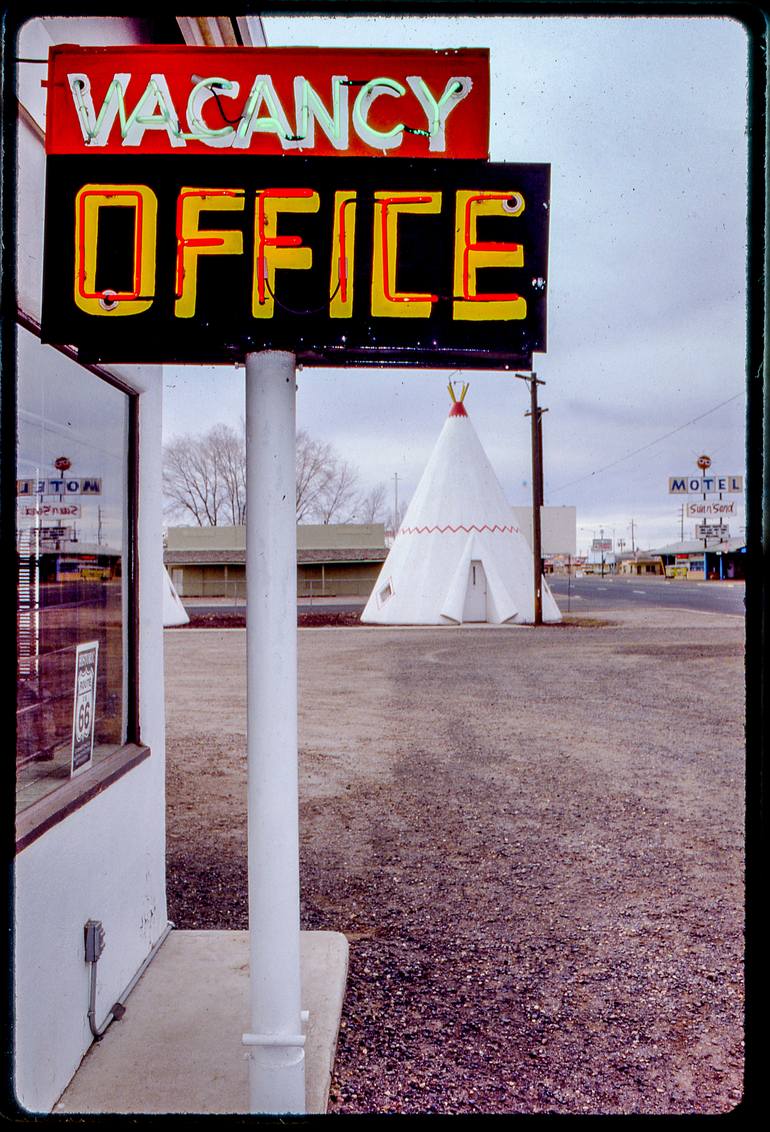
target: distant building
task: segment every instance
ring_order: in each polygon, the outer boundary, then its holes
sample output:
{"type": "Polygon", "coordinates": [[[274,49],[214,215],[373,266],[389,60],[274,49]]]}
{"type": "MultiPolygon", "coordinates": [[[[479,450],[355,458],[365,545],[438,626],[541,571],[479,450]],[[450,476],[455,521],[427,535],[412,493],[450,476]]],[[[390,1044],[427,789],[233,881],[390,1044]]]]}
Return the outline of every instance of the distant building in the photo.
{"type": "MultiPolygon", "coordinates": [[[[297,528],[297,596],[369,596],[386,553],[384,524],[299,524],[297,528]]],[[[246,550],[246,526],[218,526],[213,527],[172,527],[168,531],[163,559],[175,588],[182,599],[193,597],[228,598],[235,600],[246,600],[245,566],[246,550]]]]}
{"type": "Polygon", "coordinates": [[[648,553],[634,552],[616,556],[616,573],[623,575],[663,575],[665,571],[662,558],[658,555],[648,553]]]}
{"type": "Polygon", "coordinates": [[[544,557],[544,573],[564,575],[574,574],[585,569],[586,557],[561,554],[551,554],[544,557]]]}
{"type": "Polygon", "coordinates": [[[688,540],[664,546],[654,551],[662,558],[667,578],[685,578],[707,580],[745,580],[746,549],[745,540],[736,538],[712,543],[704,548],[703,540],[688,540]]]}
{"type": "Polygon", "coordinates": [[[611,552],[592,551],[588,553],[586,560],[586,568],[588,572],[607,574],[608,573],[614,573],[616,568],[616,555],[611,552]]]}

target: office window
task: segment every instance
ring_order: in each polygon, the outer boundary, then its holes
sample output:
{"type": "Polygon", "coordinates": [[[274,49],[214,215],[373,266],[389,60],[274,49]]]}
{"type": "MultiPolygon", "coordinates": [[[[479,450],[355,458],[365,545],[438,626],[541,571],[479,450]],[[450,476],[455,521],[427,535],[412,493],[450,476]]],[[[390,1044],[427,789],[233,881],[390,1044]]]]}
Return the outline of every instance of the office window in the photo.
{"type": "Polygon", "coordinates": [[[131,399],[128,394],[20,328],[18,342],[17,547],[18,560],[17,651],[17,808],[20,812],[95,765],[135,736],[129,694],[131,603],[129,599],[131,532],[129,510],[131,399]]]}

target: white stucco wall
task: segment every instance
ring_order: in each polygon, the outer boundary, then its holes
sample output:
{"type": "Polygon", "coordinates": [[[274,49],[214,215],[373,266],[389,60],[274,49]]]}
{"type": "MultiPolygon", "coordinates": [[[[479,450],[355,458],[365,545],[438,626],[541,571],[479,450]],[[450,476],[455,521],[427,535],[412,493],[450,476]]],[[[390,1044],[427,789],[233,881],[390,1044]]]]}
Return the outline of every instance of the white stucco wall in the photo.
{"type": "MultiPolygon", "coordinates": [[[[97,1022],[101,1023],[110,1006],[124,990],[166,927],[164,789],[165,769],[162,602],[163,596],[161,438],[162,404],[162,370],[160,366],[120,367],[113,371],[140,393],[139,604],[139,703],[141,740],[153,750],[151,756],[24,849],[16,859],[14,903],[14,1082],[18,1102],[31,1112],[49,1112],[76,1070],[92,1039],[88,1023],[89,969],[84,959],[83,925],[90,918],[103,921],[107,944],[98,965],[97,1022]]],[[[28,116],[40,124],[39,80],[45,69],[38,66],[36,76],[19,90],[22,107],[19,133],[18,302],[27,315],[39,319],[42,236],[44,158],[41,137],[28,116]]],[[[47,53],[46,39],[59,42],[98,42],[98,32],[83,20],[54,20],[43,29],[28,26],[20,55],[47,53]]],[[[111,34],[119,42],[132,42],[132,21],[112,21],[111,34]]]]}
{"type": "Polygon", "coordinates": [[[49,1111],[66,1086],[92,1040],[88,1023],[88,967],[84,960],[83,927],[89,918],[103,921],[107,945],[98,965],[98,1022],[121,993],[164,930],[167,920],[165,893],[165,779],[162,605],[163,586],[161,488],[161,425],[162,389],[160,368],[144,367],[140,376],[147,389],[140,397],[139,600],[140,604],[139,695],[141,738],[153,751],[150,757],[23,850],[17,857],[15,880],[15,1079],[18,1102],[31,1111],[49,1111]]]}
{"type": "Polygon", "coordinates": [[[98,965],[97,1018],[99,1025],[164,930],[166,923],[163,808],[163,755],[157,748],[151,757],[22,852],[16,862],[15,951],[15,1085],[18,1102],[31,1112],[49,1112],[70,1080],[92,1040],[87,1018],[89,995],[89,969],[84,960],[83,926],[89,918],[102,920],[107,944],[98,965]]]}

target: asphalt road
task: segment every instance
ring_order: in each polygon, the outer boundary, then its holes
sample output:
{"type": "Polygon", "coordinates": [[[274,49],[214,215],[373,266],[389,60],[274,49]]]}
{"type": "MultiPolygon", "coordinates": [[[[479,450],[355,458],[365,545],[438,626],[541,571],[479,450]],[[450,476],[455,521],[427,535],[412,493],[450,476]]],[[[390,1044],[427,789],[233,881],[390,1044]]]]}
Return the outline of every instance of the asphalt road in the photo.
{"type": "Polygon", "coordinates": [[[631,605],[639,607],[676,608],[704,612],[743,615],[745,611],[744,605],[745,587],[744,582],[700,582],[677,579],[671,580],[658,577],[631,577],[586,575],[582,577],[551,575],[547,580],[562,612],[577,612],[586,613],[631,605]]]}
{"type": "MultiPolygon", "coordinates": [[[[551,575],[547,580],[563,614],[570,612],[587,614],[630,605],[642,608],[673,608],[704,612],[744,615],[744,582],[703,582],[657,578],[628,578],[610,575],[603,577],[586,574],[582,577],[551,575]]],[[[297,612],[308,613],[322,609],[326,612],[359,612],[362,608],[361,602],[346,602],[343,597],[337,602],[300,602],[297,612]]],[[[243,613],[246,605],[242,602],[238,605],[190,603],[189,609],[199,613],[243,613]]]]}

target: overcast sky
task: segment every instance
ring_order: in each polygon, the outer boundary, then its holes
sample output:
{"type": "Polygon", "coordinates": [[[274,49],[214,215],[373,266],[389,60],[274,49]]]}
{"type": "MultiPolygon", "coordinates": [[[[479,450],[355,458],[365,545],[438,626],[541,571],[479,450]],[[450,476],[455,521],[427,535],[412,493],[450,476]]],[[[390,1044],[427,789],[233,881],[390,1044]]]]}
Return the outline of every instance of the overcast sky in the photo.
{"type": "MultiPolygon", "coordinates": [[[[679,499],[668,494],[668,476],[695,474],[698,454],[707,453],[718,474],[744,474],[747,41],[742,25],[723,18],[366,17],[263,18],[269,46],[489,47],[491,80],[490,159],[499,162],[550,162],[552,169],[547,353],[535,356],[534,367],[543,380],[545,504],[577,506],[579,550],[601,530],[629,543],[632,518],[638,546],[656,546],[679,538],[679,499]]],[[[298,379],[298,423],[358,467],[363,486],[385,482],[392,497],[396,472],[400,500],[412,495],[450,406],[446,371],[365,370],[302,370],[298,379]]],[[[503,373],[470,372],[466,406],[510,502],[517,505],[531,502],[527,385],[503,373]]],[[[219,419],[237,425],[243,417],[243,370],[166,368],[165,429],[167,437],[201,430],[219,419]]],[[[745,521],[742,508],[729,533],[738,536],[745,521]]],[[[685,537],[693,537],[693,521],[685,523],[685,537]]]]}

